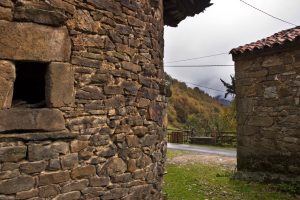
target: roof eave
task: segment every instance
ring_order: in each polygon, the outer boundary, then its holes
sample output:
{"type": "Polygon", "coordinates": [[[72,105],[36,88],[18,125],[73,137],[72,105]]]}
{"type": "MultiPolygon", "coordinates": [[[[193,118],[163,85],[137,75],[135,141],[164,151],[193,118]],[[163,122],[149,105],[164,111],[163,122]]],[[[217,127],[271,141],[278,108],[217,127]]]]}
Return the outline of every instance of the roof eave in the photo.
{"type": "Polygon", "coordinates": [[[213,4],[209,2],[212,0],[164,0],[164,24],[173,27],[177,27],[180,22],[186,18],[186,17],[191,16],[191,17],[202,12],[208,7],[212,5],[213,4]]]}

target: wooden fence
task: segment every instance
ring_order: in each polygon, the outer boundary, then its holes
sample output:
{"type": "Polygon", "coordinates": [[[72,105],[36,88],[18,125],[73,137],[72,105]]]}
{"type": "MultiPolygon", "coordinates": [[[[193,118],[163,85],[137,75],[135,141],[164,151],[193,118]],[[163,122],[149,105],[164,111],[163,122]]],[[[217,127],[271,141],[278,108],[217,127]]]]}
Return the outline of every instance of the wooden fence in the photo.
{"type": "Polygon", "coordinates": [[[193,131],[191,130],[178,130],[168,129],[168,142],[173,143],[180,143],[178,144],[189,143],[190,141],[190,137],[194,136],[193,131]]]}
{"type": "Polygon", "coordinates": [[[237,133],[235,132],[219,132],[221,133],[217,133],[216,138],[216,144],[229,144],[233,145],[236,144],[237,140],[237,133]]]}

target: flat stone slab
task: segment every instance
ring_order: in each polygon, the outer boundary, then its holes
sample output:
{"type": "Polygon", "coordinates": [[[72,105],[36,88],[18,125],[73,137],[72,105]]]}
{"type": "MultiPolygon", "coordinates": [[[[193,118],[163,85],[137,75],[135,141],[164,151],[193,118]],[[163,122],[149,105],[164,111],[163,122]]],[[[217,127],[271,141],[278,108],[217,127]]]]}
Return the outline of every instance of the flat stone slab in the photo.
{"type": "Polygon", "coordinates": [[[0,21],[0,59],[31,61],[37,61],[46,62],[57,61],[66,62],[70,60],[71,50],[71,41],[69,37],[68,30],[64,27],[57,28],[41,25],[30,23],[18,23],[14,22],[0,21]]]}
{"type": "Polygon", "coordinates": [[[0,134],[0,142],[4,142],[23,141],[34,141],[53,140],[68,139],[72,139],[76,138],[77,134],[76,133],[72,133],[65,131],[57,131],[53,132],[43,132],[25,133],[21,133],[23,134],[17,133],[12,133],[0,134]]]}
{"type": "Polygon", "coordinates": [[[55,109],[10,109],[6,110],[0,110],[0,132],[14,132],[12,131],[21,132],[32,132],[43,131],[47,132],[52,131],[60,131],[65,129],[65,121],[62,114],[59,110],[55,109]]]}
{"type": "Polygon", "coordinates": [[[46,103],[49,107],[53,107],[57,108],[65,106],[71,106],[73,105],[75,100],[74,79],[74,73],[71,65],[67,63],[66,63],[53,62],[49,64],[48,71],[46,77],[46,103]]]}

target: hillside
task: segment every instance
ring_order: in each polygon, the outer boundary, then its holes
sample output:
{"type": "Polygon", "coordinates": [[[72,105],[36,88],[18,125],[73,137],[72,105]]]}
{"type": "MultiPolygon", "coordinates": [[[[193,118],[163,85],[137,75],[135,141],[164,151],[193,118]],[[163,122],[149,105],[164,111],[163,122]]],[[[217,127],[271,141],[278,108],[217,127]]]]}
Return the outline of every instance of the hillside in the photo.
{"type": "Polygon", "coordinates": [[[235,131],[235,124],[234,111],[231,106],[227,107],[223,106],[218,100],[210,96],[198,88],[190,88],[184,83],[172,78],[168,75],[166,75],[166,78],[171,90],[172,95],[169,99],[168,108],[168,114],[169,128],[183,128],[194,129],[200,133],[218,131],[235,131]]]}

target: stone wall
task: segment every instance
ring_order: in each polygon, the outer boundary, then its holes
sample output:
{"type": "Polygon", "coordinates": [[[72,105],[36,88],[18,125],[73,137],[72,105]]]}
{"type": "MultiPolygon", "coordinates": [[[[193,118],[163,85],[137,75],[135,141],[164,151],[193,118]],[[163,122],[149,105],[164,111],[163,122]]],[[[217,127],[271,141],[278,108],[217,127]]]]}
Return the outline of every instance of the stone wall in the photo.
{"type": "Polygon", "coordinates": [[[234,56],[236,67],[236,83],[237,101],[238,123],[238,150],[237,154],[238,172],[238,177],[244,179],[249,179],[261,181],[300,181],[300,81],[300,51],[298,41],[285,47],[280,47],[262,51],[257,53],[250,53],[239,56],[234,56]]]}
{"type": "Polygon", "coordinates": [[[162,0],[144,0],[140,1],[120,0],[44,0],[0,0],[0,182],[0,199],[6,200],[17,199],[65,199],[104,199],[161,199],[161,188],[166,149],[165,134],[165,110],[166,106],[163,64],[163,10],[162,0]],[[18,107],[13,103],[14,83],[18,76],[16,69],[19,62],[31,62],[44,63],[47,67],[45,82],[45,102],[43,108],[18,107]]]}

